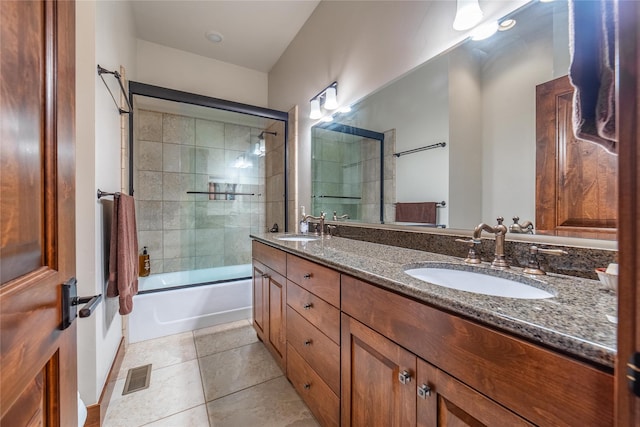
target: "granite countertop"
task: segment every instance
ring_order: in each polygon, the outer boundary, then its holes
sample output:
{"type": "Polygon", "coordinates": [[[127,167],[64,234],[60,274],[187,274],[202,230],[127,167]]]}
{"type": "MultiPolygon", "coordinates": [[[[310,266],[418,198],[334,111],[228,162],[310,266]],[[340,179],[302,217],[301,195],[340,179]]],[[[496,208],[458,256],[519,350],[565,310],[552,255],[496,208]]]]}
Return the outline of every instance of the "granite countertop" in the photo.
{"type": "MultiPolygon", "coordinates": [[[[413,278],[404,272],[405,267],[427,262],[455,264],[460,269],[485,269],[489,274],[502,275],[484,263],[478,267],[466,265],[461,258],[427,252],[336,237],[325,237],[316,241],[302,242],[277,240],[284,234],[251,234],[253,239],[388,289],[507,332],[605,367],[613,368],[616,352],[616,325],[607,320],[607,315],[615,315],[617,302],[615,293],[604,288],[599,281],[554,274],[549,274],[535,280],[523,275],[529,283],[555,294],[554,298],[529,300],[490,296],[446,288],[413,278]]],[[[507,274],[522,274],[522,269],[513,267],[507,274]]]]}

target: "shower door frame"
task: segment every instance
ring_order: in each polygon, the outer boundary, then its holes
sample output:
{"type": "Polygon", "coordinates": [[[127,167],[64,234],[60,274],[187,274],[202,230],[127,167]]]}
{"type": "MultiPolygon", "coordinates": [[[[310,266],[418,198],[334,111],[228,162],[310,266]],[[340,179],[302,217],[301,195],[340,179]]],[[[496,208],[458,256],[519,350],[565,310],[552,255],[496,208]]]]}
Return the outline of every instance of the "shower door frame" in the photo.
{"type": "Polygon", "coordinates": [[[344,124],[328,122],[329,123],[318,123],[312,127],[341,133],[348,134],[366,138],[376,140],[380,143],[380,182],[379,201],[380,205],[379,212],[379,218],[380,224],[384,224],[384,177],[385,137],[383,133],[344,124]]]}
{"type": "Polygon", "coordinates": [[[282,121],[284,125],[284,232],[288,231],[289,214],[288,209],[289,192],[288,173],[289,166],[288,141],[288,120],[289,116],[287,112],[280,111],[197,94],[167,88],[129,80],[129,100],[131,107],[129,115],[129,194],[133,196],[134,188],[134,167],[133,163],[134,159],[133,145],[134,137],[134,95],[144,96],[159,99],[218,109],[255,116],[263,118],[282,121]]]}

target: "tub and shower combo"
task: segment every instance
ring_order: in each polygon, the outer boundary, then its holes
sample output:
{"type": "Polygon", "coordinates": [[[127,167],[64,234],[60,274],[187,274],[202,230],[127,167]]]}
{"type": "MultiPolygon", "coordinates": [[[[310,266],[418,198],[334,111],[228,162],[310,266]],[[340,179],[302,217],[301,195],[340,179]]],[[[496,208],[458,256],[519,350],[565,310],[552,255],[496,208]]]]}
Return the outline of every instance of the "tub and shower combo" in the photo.
{"type": "Polygon", "coordinates": [[[228,322],[252,318],[252,302],[251,233],[263,231],[268,221],[274,221],[271,212],[283,212],[282,206],[274,205],[266,198],[266,194],[279,194],[269,186],[282,184],[285,169],[272,163],[283,161],[269,152],[282,152],[279,145],[284,143],[284,123],[255,116],[175,103],[167,108],[168,101],[136,96],[134,107],[134,128],[132,165],[139,247],[146,246],[150,255],[151,275],[139,278],[139,293],[134,298],[134,308],[128,320],[129,341],[135,342],[183,332],[228,322]]]}

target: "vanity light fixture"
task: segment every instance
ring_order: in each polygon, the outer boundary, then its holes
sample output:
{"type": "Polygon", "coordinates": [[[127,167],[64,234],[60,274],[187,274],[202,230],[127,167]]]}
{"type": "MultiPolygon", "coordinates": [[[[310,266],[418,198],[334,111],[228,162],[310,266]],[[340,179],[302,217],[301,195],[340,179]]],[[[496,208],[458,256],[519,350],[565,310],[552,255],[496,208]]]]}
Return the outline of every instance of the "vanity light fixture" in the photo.
{"type": "Polygon", "coordinates": [[[337,82],[334,81],[311,99],[310,102],[310,111],[309,118],[314,119],[319,119],[323,117],[322,109],[330,111],[334,110],[338,108],[337,95],[337,82]]]}
{"type": "Polygon", "coordinates": [[[326,115],[328,116],[324,116],[322,119],[323,122],[332,122],[333,120],[333,116],[331,115],[326,115]]]}
{"type": "Polygon", "coordinates": [[[312,99],[310,102],[311,108],[309,117],[312,119],[318,119],[322,117],[322,113],[320,107],[320,100],[318,99],[312,99]]]}
{"type": "Polygon", "coordinates": [[[483,17],[483,13],[477,0],[457,0],[457,6],[456,13],[453,24],[453,28],[458,31],[462,31],[470,29],[479,23],[483,17]]]}

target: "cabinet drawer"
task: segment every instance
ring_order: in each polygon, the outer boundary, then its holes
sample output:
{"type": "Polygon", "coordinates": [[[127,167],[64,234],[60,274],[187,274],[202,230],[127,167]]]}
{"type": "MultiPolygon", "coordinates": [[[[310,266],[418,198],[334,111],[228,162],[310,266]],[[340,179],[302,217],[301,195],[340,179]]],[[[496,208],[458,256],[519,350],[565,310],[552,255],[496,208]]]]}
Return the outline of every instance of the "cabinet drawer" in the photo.
{"type": "Polygon", "coordinates": [[[340,347],[290,307],[287,307],[287,342],[296,349],[299,354],[315,371],[327,384],[336,395],[340,395],[340,347]]]}
{"type": "Polygon", "coordinates": [[[471,387],[534,423],[540,425],[575,425],[604,426],[613,424],[613,376],[586,364],[484,326],[441,311],[428,305],[388,291],[351,277],[342,275],[342,309],[346,313],[471,387]]]}
{"type": "Polygon", "coordinates": [[[286,253],[282,251],[261,243],[254,240],[252,243],[252,257],[279,273],[285,276],[286,272],[286,253]]]}
{"type": "Polygon", "coordinates": [[[289,280],[287,282],[287,303],[304,318],[319,329],[338,345],[340,342],[340,314],[339,310],[322,299],[302,288],[289,280]]]}
{"type": "Polygon", "coordinates": [[[319,422],[323,426],[338,426],[340,418],[340,403],[339,399],[297,352],[289,343],[288,347],[287,370],[290,381],[303,399],[319,422]]]}
{"type": "Polygon", "coordinates": [[[289,254],[287,256],[287,278],[292,281],[323,299],[336,307],[340,307],[340,274],[337,272],[328,268],[289,254]]]}

